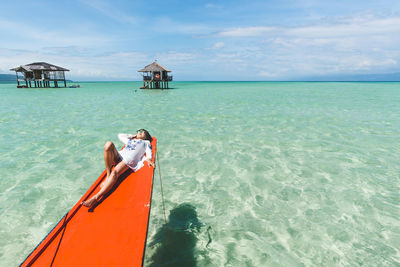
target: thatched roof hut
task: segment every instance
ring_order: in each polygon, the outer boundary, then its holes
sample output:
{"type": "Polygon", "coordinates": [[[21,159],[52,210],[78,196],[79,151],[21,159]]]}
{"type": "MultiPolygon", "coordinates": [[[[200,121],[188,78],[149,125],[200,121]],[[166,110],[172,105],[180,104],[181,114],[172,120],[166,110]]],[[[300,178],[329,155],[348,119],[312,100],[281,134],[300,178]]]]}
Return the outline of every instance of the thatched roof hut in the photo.
{"type": "Polygon", "coordinates": [[[143,87],[140,88],[142,89],[155,88],[160,89],[169,88],[168,82],[172,81],[173,77],[167,73],[172,71],[170,70],[156,62],[154,62],[137,71],[142,73],[143,79],[143,87]]]}
{"type": "Polygon", "coordinates": [[[146,66],[137,72],[158,72],[162,71],[171,72],[170,70],[161,65],[156,62],[154,62],[146,66]]]}
{"type": "Polygon", "coordinates": [[[54,65],[44,62],[34,62],[36,63],[31,63],[26,65],[22,65],[18,67],[9,70],[19,71],[18,70],[30,72],[31,71],[39,70],[42,71],[69,71],[68,69],[54,65]]]}
{"type": "Polygon", "coordinates": [[[69,71],[68,69],[54,65],[44,62],[36,62],[25,65],[22,65],[18,67],[11,69],[16,72],[17,77],[17,81],[18,87],[32,87],[32,80],[35,87],[50,87],[53,81],[54,87],[58,87],[58,82],[64,82],[65,88],[66,86],[65,71],[69,71]],[[24,79],[18,79],[18,72],[23,73],[24,79]],[[22,82],[24,81],[26,85],[20,85],[20,82],[22,82]]]}

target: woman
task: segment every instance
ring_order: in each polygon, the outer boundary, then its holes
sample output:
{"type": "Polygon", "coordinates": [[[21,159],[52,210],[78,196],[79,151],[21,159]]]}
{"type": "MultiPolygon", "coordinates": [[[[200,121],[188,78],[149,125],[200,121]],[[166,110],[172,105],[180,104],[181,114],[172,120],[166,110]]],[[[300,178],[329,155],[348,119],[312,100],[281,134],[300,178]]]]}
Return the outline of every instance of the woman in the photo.
{"type": "Polygon", "coordinates": [[[139,169],[147,162],[149,166],[155,167],[152,161],[152,148],[150,143],[152,139],[148,131],[144,129],[138,130],[136,135],[124,134],[119,134],[118,137],[126,146],[120,151],[117,150],[112,142],[105,143],[104,158],[107,175],[105,181],[100,186],[100,191],[89,199],[80,203],[83,205],[90,208],[113,187],[119,176],[129,168],[136,172],[139,169]],[[116,167],[111,171],[113,164],[116,167]]]}

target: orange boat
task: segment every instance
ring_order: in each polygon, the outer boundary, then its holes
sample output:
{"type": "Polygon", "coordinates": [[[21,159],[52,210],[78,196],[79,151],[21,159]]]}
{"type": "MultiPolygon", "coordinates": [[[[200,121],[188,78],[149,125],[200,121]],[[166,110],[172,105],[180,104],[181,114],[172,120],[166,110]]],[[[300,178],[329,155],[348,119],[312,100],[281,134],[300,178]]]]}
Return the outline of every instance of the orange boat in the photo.
{"type": "MultiPolygon", "coordinates": [[[[127,171],[120,177],[112,189],[100,202],[90,209],[84,207],[80,203],[95,194],[100,188],[99,186],[106,176],[105,170],[90,188],[75,205],[48,234],[23,262],[20,266],[139,266],[143,265],[149,219],[153,181],[154,168],[146,164],[136,172],[127,171]]],[[[152,145],[153,163],[155,160],[156,138],[152,138],[152,145]]]]}

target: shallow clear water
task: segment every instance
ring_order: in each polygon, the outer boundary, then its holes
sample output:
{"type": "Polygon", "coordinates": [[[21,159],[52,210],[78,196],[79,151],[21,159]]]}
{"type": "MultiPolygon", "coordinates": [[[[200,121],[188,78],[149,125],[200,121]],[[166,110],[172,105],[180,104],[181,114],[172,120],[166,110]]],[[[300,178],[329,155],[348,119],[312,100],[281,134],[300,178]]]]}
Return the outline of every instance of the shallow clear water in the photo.
{"type": "Polygon", "coordinates": [[[168,222],[165,228],[158,175],[156,171],[145,265],[158,266],[174,261],[176,266],[394,266],[400,263],[400,83],[338,83],[250,82],[173,82],[174,90],[139,90],[138,82],[98,83],[81,83],[82,88],[36,89],[17,89],[14,84],[0,84],[0,262],[2,266],[18,265],[45,235],[76,202],[103,170],[103,144],[109,140],[119,144],[117,134],[145,128],[158,138],[159,157],[168,222]]]}

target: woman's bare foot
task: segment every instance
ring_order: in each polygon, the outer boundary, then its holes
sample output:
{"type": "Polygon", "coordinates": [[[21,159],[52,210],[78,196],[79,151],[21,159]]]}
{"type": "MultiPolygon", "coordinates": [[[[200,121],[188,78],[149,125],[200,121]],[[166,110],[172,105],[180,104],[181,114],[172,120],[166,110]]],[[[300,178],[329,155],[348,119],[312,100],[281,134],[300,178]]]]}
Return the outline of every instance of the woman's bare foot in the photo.
{"type": "Polygon", "coordinates": [[[97,198],[94,196],[88,200],[82,202],[81,204],[86,207],[90,208],[97,202],[97,198]]]}

